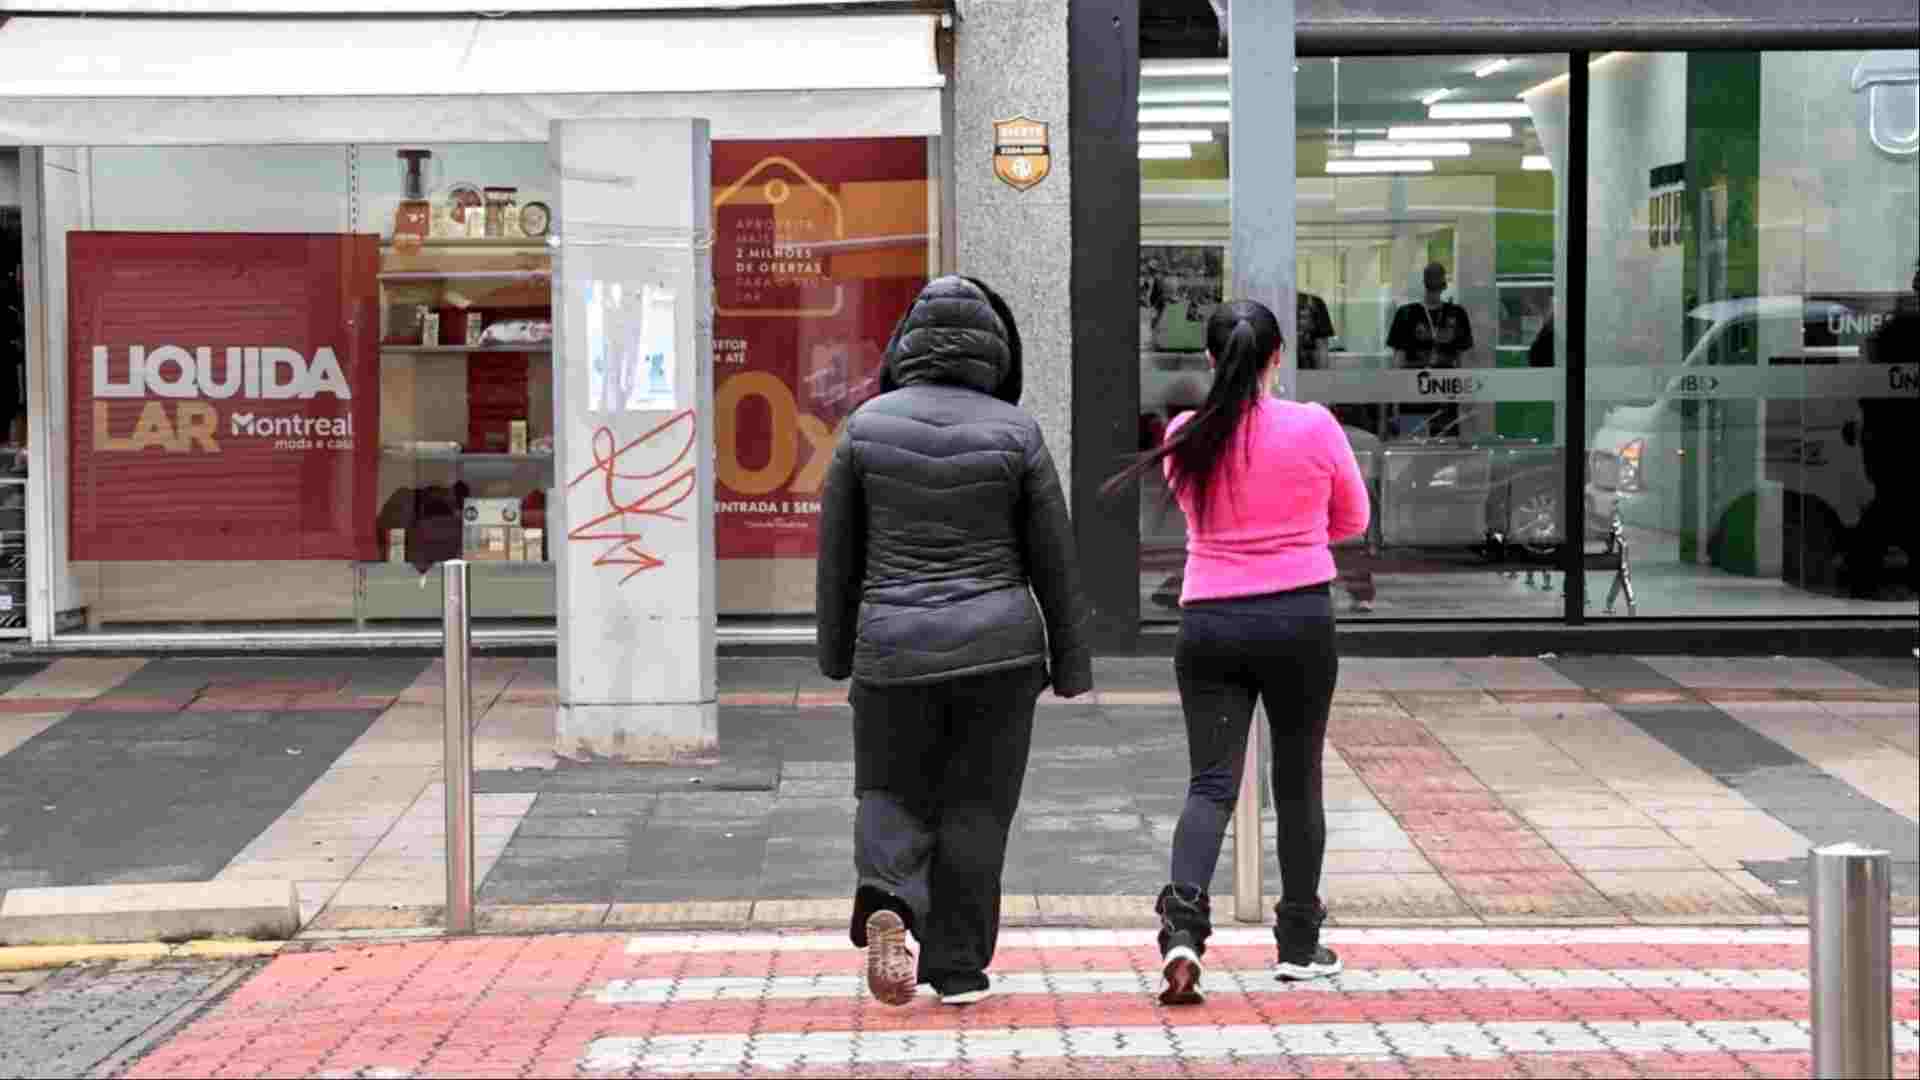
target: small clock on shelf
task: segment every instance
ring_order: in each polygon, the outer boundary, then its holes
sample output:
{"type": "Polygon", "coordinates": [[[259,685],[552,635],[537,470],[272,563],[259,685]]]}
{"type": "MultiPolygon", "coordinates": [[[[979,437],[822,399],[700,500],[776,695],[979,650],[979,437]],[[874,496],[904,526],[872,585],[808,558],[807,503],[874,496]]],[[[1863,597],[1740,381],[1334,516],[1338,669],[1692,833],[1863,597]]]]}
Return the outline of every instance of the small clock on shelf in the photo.
{"type": "Polygon", "coordinates": [[[524,205],[520,211],[520,225],[522,233],[529,238],[542,238],[548,233],[551,223],[551,209],[543,202],[533,201],[524,205]]]}

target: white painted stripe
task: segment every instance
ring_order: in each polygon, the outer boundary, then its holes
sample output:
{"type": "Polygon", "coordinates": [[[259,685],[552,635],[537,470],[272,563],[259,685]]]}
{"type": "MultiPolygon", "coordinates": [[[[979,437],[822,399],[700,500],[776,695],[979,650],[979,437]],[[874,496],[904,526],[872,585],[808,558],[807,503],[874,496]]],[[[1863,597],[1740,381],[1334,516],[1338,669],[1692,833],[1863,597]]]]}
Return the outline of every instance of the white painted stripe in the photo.
{"type": "MultiPolygon", "coordinates": [[[[1552,928],[1326,928],[1321,936],[1329,945],[1436,946],[1669,945],[1678,946],[1805,945],[1809,939],[1805,928],[1621,927],[1552,928]]],[[[835,951],[851,947],[845,934],[797,934],[660,933],[631,936],[626,950],[631,954],[777,953],[835,951]]],[[[1141,929],[1119,930],[1056,929],[1010,930],[999,935],[1000,948],[1068,949],[1151,945],[1153,932],[1143,924],[1141,929]]],[[[1226,927],[1214,930],[1211,945],[1272,945],[1272,930],[1258,927],[1226,927]]],[[[1920,928],[1898,927],[1891,932],[1893,946],[1920,947],[1920,928]]]]}
{"type": "MultiPolygon", "coordinates": [[[[1008,1029],[798,1032],[748,1036],[719,1034],[598,1038],[589,1047],[581,1068],[591,1071],[731,1072],[866,1065],[935,1066],[988,1060],[1179,1058],[1188,1060],[1259,1056],[1501,1059],[1512,1055],[1587,1052],[1655,1053],[1806,1052],[1811,1044],[1807,1023],[1792,1021],[1720,1021],[1421,1023],[1117,1027],[1008,1029]]],[[[1894,1025],[1894,1051],[1903,1054],[1920,1049],[1920,1024],[1902,1020],[1894,1025]]]]}
{"type": "MultiPolygon", "coordinates": [[[[1810,984],[1805,970],[1771,969],[1375,969],[1349,970],[1334,978],[1297,983],[1279,983],[1268,969],[1208,968],[1204,982],[1210,992],[1247,994],[1513,991],[1590,990],[1633,990],[1806,991],[1810,984]]],[[[613,980],[593,995],[601,1004],[622,1005],[859,997],[865,993],[863,976],[822,974],[811,976],[745,976],[613,980]]],[[[1098,972],[1023,972],[993,975],[994,991],[1001,995],[1059,995],[1152,994],[1159,990],[1159,976],[1154,972],[1106,971],[1098,972]]],[[[1920,990],[1920,972],[1894,971],[1893,984],[1896,990],[1920,990]]]]}

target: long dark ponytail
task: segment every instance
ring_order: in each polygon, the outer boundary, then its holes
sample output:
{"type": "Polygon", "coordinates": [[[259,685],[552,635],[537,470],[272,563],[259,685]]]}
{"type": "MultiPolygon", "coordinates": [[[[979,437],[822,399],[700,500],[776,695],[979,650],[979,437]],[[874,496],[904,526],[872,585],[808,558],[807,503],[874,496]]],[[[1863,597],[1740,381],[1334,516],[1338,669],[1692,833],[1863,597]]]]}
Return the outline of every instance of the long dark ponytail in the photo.
{"type": "Polygon", "coordinates": [[[1143,454],[1102,487],[1108,496],[1122,492],[1129,484],[1170,459],[1172,494],[1190,496],[1196,521],[1204,519],[1221,465],[1240,431],[1245,415],[1264,393],[1262,376],[1269,360],[1285,342],[1279,321],[1270,309],[1257,301],[1240,300],[1218,306],[1208,320],[1206,331],[1207,347],[1214,360],[1214,379],[1206,400],[1193,418],[1159,446],[1143,454]]]}

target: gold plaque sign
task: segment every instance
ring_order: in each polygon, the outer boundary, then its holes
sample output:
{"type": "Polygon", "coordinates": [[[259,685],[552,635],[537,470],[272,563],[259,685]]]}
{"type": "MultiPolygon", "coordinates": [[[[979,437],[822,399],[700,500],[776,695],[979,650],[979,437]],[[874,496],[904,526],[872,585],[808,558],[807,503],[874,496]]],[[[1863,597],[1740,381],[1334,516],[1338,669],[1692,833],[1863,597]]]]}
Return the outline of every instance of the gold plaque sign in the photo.
{"type": "Polygon", "coordinates": [[[995,123],[994,169],[997,176],[1012,187],[1024,191],[1037,185],[1049,175],[1051,168],[1048,124],[1036,121],[1023,115],[995,123]]]}

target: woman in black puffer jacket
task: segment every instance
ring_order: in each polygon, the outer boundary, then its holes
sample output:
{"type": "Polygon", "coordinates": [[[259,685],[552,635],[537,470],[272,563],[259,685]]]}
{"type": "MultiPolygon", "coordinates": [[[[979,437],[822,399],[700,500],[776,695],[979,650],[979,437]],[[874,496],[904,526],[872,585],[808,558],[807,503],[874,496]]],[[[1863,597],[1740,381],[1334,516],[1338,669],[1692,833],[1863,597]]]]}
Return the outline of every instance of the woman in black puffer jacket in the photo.
{"type": "Polygon", "coordinates": [[[1027,764],[1036,698],[1049,683],[1061,698],[1091,690],[1091,665],[1066,500],[1036,421],[1017,406],[1023,381],[1020,339],[1009,307],[980,281],[949,276],[929,283],[897,326],[886,351],[880,394],[850,416],[825,481],[817,578],[819,664],[829,678],[854,678],[857,897],[850,931],[854,945],[867,948],[868,983],[876,998],[894,1005],[911,1001],[917,983],[930,983],[944,1003],[963,1004],[984,998],[998,929],[1005,848],[1027,764]],[[917,967],[905,939],[910,930],[922,948],[917,967]]]}

